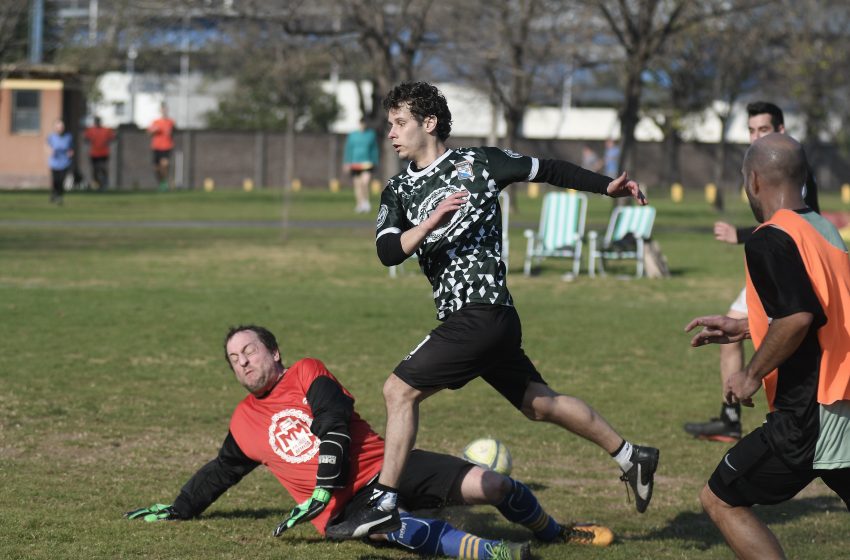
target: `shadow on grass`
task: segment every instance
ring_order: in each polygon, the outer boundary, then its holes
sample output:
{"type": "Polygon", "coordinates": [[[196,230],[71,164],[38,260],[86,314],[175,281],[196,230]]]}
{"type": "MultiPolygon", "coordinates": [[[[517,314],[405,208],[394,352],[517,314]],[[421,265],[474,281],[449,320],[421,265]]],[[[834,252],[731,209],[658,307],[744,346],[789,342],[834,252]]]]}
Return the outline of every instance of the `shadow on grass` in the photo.
{"type": "Polygon", "coordinates": [[[203,518],[208,520],[217,519],[255,519],[280,518],[281,520],[290,512],[287,510],[262,508],[260,509],[239,509],[223,511],[216,511],[204,514],[203,518]]]}
{"type": "MultiPolygon", "coordinates": [[[[670,521],[666,527],[638,536],[624,538],[623,540],[630,541],[680,540],[692,543],[697,549],[706,550],[716,545],[726,543],[721,534],[711,521],[706,513],[682,512],[670,521]]],[[[840,512],[846,510],[841,500],[836,497],[811,497],[792,500],[776,506],[757,506],[754,510],[759,518],[769,526],[784,524],[809,515],[826,512],[840,512]]]]}

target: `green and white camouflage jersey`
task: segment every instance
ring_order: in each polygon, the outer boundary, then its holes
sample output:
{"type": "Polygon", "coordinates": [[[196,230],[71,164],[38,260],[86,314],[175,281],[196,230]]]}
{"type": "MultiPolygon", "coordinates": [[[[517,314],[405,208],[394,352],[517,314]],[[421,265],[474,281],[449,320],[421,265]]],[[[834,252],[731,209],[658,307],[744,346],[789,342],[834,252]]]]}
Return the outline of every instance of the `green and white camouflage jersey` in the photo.
{"type": "Polygon", "coordinates": [[[411,163],[407,170],[389,180],[383,192],[377,220],[376,237],[391,233],[401,233],[423,222],[444,198],[463,189],[470,193],[468,202],[457,211],[449,223],[430,233],[417,251],[420,267],[432,285],[438,320],[442,320],[468,303],[481,303],[512,306],[513,302],[506,284],[506,270],[501,260],[502,242],[501,210],[498,200],[500,191],[513,182],[532,180],[538,172],[538,159],[491,147],[449,149],[424,170],[416,170],[411,163]]]}

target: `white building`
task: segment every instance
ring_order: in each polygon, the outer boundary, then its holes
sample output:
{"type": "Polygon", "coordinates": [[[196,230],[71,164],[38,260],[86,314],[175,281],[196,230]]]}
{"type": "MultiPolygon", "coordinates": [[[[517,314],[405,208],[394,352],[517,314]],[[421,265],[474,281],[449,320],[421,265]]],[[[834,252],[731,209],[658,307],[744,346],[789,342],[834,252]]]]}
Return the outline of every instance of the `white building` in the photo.
{"type": "MultiPolygon", "coordinates": [[[[146,74],[129,75],[121,72],[110,72],[101,76],[96,84],[101,97],[91,105],[91,112],[100,116],[106,126],[112,127],[132,123],[144,129],[159,115],[160,103],[165,102],[178,128],[194,129],[207,127],[205,115],[216,108],[221,97],[232,91],[236,84],[233,79],[209,80],[194,72],[185,80],[179,76],[161,76],[146,74]]],[[[619,123],[616,109],[609,108],[574,107],[534,107],[525,112],[523,137],[538,139],[604,140],[610,137],[619,138],[619,123]]],[[[453,116],[452,135],[492,138],[503,137],[506,129],[504,119],[484,93],[458,84],[436,84],[446,96],[453,116]]],[[[340,116],[330,129],[337,133],[347,133],[357,128],[360,119],[359,98],[355,83],[351,81],[328,81],[321,84],[325,92],[335,93],[341,109],[340,116]]],[[[721,125],[714,111],[710,109],[686,119],[687,127],[683,134],[684,141],[719,142],[721,125]]],[[[734,143],[748,143],[745,104],[736,105],[727,133],[727,140],[734,143]]],[[[637,141],[662,141],[661,132],[651,119],[642,118],[636,130],[637,141]]],[[[789,113],[786,117],[786,127],[792,135],[799,136],[803,131],[800,119],[789,113]]],[[[368,100],[371,95],[371,83],[363,82],[360,87],[368,100]]]]}

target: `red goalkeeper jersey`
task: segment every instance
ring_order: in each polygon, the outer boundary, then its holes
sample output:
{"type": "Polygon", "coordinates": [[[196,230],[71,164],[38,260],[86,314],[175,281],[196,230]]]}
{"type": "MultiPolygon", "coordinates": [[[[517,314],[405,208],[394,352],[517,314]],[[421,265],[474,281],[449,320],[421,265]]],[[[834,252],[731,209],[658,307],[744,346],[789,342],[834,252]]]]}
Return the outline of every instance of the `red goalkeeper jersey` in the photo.
{"type": "MultiPolygon", "coordinates": [[[[231,419],[230,430],[239,447],[247,457],[266,466],[299,504],[310,497],[316,485],[320,439],[309,430],[313,420],[312,410],[307,402],[306,394],[312,383],[320,376],[326,376],[339,385],[347,396],[353,398],[318,359],[305,358],[292,365],[268,396],[258,400],[254,395],[248,395],[236,408],[231,419]]],[[[334,490],[328,506],[312,522],[323,535],[328,521],[338,514],[353,495],[379,473],[383,462],[384,442],[357,413],[353,412],[349,424],[351,438],[349,484],[344,488],[334,490]]]]}

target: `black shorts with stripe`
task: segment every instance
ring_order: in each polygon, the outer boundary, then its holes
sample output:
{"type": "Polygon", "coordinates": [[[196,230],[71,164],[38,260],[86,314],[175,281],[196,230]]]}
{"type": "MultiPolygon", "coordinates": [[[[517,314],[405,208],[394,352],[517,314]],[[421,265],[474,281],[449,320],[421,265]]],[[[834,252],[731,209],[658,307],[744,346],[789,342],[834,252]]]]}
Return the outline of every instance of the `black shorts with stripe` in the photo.
{"type": "Polygon", "coordinates": [[[733,507],[749,507],[756,504],[768,505],[781,503],[792,498],[816,478],[821,478],[826,485],[839,495],[850,511],[850,468],[830,470],[814,469],[791,469],[774,453],[767,440],[763,428],[759,427],[741,440],[726,453],[709,480],[708,485],[711,490],[719,499],[733,507]]]}
{"type": "MultiPolygon", "coordinates": [[[[415,449],[410,452],[398,489],[399,505],[403,510],[410,511],[429,509],[438,509],[449,506],[465,505],[461,492],[461,484],[466,474],[476,466],[461,458],[444,454],[415,449]]],[[[331,524],[338,524],[355,512],[365,507],[371,496],[372,490],[377,483],[377,476],[371,482],[359,490],[345,506],[341,514],[334,519],[331,524]]]]}
{"type": "Polygon", "coordinates": [[[481,377],[498,391],[517,408],[521,408],[523,398],[530,381],[546,383],[522,349],[522,332],[520,319],[514,307],[508,306],[480,304],[468,304],[452,314],[436,328],[395,368],[394,373],[413,388],[423,391],[446,388],[459,389],[477,377],[481,377]]]}

